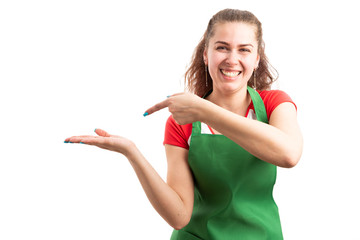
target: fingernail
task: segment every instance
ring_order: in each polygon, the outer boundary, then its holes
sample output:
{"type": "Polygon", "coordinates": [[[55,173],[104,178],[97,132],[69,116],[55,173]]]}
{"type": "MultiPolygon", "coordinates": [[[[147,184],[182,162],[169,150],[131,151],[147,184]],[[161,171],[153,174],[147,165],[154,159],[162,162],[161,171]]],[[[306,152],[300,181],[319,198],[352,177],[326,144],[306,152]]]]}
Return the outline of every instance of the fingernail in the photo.
{"type": "Polygon", "coordinates": [[[171,95],[168,95],[167,98],[171,97],[171,95]]]}
{"type": "Polygon", "coordinates": [[[80,142],[80,144],[85,144],[82,142],[80,142]]]}
{"type": "Polygon", "coordinates": [[[145,118],[148,114],[148,112],[145,112],[143,115],[145,118]]]}
{"type": "Polygon", "coordinates": [[[64,141],[64,143],[70,143],[68,141],[64,141]]]}
{"type": "Polygon", "coordinates": [[[95,128],[94,132],[96,132],[97,128],[95,128]]]}
{"type": "Polygon", "coordinates": [[[68,143],[74,143],[70,141],[69,141],[68,143]]]}

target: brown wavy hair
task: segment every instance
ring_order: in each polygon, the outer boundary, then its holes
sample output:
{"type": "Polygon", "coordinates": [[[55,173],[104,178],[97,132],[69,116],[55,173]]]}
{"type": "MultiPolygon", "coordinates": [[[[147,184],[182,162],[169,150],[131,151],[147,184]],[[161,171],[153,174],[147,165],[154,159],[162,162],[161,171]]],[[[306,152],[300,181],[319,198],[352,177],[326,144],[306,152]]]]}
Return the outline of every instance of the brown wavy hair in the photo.
{"type": "Polygon", "coordinates": [[[204,62],[203,55],[204,51],[207,47],[211,38],[214,35],[215,25],[219,23],[234,22],[240,22],[249,24],[255,26],[256,30],[255,34],[258,45],[258,52],[260,59],[258,67],[248,82],[248,86],[255,88],[258,90],[263,90],[270,89],[273,82],[277,80],[278,74],[276,70],[270,64],[265,54],[265,46],[262,35],[262,25],[255,15],[248,11],[233,9],[224,9],[213,16],[209,22],[206,30],[194,52],[189,66],[185,74],[185,83],[187,90],[201,97],[203,96],[213,88],[211,76],[207,70],[204,62]],[[254,86],[254,76],[256,79],[256,86],[254,86]]]}

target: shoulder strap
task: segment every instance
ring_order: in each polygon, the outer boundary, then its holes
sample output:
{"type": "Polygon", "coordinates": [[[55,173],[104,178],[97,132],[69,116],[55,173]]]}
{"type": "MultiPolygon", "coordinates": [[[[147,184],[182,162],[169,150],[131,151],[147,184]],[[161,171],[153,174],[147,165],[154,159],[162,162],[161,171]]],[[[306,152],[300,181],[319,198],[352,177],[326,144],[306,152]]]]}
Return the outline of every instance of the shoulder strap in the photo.
{"type": "Polygon", "coordinates": [[[252,100],[254,107],[256,116],[258,121],[265,122],[263,123],[268,123],[268,120],[265,106],[262,99],[257,91],[248,86],[247,88],[252,100]]]}
{"type": "Polygon", "coordinates": [[[199,121],[195,122],[193,122],[192,125],[192,135],[202,134],[201,133],[201,122],[199,121]]]}

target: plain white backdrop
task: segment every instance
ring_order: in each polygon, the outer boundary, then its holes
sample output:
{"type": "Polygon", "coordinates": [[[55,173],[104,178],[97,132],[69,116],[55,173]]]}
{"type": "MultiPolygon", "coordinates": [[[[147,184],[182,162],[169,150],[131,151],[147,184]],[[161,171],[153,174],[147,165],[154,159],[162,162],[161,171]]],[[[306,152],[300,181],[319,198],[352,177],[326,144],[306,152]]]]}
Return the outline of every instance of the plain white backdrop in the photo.
{"type": "Polygon", "coordinates": [[[279,81],[273,86],[287,92],[297,104],[299,121],[305,138],[304,152],[300,163],[293,169],[278,169],[278,179],[273,193],[279,208],[285,239],[360,239],[359,148],[359,108],[358,103],[360,39],[358,25],[360,18],[355,1],[217,1],[89,1],[79,0],[47,1],[5,1],[0,2],[0,176],[0,239],[169,239],[172,230],[150,205],[127,159],[118,154],[89,146],[62,143],[67,136],[92,133],[95,128],[102,128],[113,134],[121,135],[133,140],[162,177],[166,179],[166,160],[162,143],[165,123],[169,113],[166,109],[144,119],[143,114],[146,109],[174,93],[183,91],[183,75],[195,47],[203,34],[212,15],[224,8],[238,8],[252,11],[263,23],[266,51],[271,63],[280,73],[279,81]]]}

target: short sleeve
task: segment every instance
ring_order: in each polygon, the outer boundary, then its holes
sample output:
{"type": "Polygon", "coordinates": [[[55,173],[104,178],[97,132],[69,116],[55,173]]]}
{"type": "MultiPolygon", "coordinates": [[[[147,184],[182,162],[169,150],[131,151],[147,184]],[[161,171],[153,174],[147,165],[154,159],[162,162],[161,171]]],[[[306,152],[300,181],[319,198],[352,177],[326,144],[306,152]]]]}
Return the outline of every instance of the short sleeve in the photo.
{"type": "Polygon", "coordinates": [[[192,124],[180,125],[176,123],[176,122],[171,115],[169,117],[166,123],[165,130],[164,142],[163,143],[164,145],[167,144],[176,146],[181,147],[186,149],[190,149],[189,148],[188,140],[191,134],[192,128],[192,124]]]}
{"type": "Polygon", "coordinates": [[[266,110],[268,118],[269,120],[272,113],[276,108],[278,106],[283,103],[288,102],[293,103],[295,107],[297,110],[297,107],[295,103],[293,101],[288,94],[283,91],[279,90],[271,90],[267,91],[260,91],[259,93],[261,97],[263,100],[266,110]]]}

